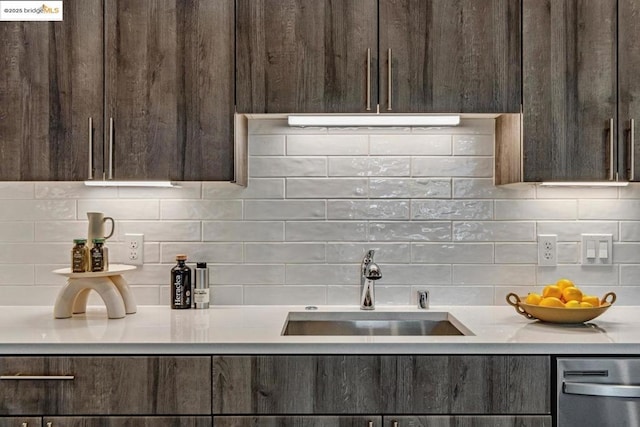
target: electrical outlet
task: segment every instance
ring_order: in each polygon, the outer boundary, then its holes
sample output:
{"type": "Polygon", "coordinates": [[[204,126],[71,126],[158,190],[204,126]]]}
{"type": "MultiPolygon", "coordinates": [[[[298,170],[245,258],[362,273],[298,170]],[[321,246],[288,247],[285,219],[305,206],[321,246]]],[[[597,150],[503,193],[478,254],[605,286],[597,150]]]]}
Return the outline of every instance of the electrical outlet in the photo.
{"type": "Polygon", "coordinates": [[[143,265],[144,255],[144,235],[140,234],[126,233],[125,236],[125,241],[126,245],[125,251],[127,258],[127,263],[135,265],[143,265]]]}
{"type": "Polygon", "coordinates": [[[543,266],[557,266],[557,235],[546,234],[544,235],[538,235],[538,265],[543,266]]]}

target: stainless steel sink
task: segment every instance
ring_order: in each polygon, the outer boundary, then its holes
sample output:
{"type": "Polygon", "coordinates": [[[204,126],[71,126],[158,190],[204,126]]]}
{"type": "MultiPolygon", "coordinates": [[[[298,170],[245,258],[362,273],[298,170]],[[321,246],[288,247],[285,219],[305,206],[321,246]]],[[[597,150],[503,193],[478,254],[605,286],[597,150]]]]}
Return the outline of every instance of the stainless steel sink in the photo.
{"type": "Polygon", "coordinates": [[[450,336],[475,335],[448,312],[363,312],[290,312],[284,325],[282,335],[343,336],[441,336],[446,335],[450,336]]]}

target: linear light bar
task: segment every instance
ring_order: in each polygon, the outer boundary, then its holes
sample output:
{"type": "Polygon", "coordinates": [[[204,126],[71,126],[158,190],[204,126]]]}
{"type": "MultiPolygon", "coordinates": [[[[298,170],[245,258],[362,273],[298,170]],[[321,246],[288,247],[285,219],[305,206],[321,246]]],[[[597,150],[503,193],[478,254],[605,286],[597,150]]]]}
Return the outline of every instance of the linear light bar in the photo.
{"type": "Polygon", "coordinates": [[[313,127],[355,127],[406,126],[456,126],[460,124],[460,116],[452,115],[404,115],[396,114],[340,115],[288,115],[288,125],[302,127],[308,126],[313,127]]]}
{"type": "Polygon", "coordinates": [[[624,187],[629,185],[629,181],[563,181],[552,182],[542,182],[538,185],[546,187],[624,187]]]}
{"type": "Polygon", "coordinates": [[[86,186],[105,187],[153,187],[166,188],[177,187],[179,186],[169,181],[127,181],[105,180],[86,180],[84,182],[86,186]]]}

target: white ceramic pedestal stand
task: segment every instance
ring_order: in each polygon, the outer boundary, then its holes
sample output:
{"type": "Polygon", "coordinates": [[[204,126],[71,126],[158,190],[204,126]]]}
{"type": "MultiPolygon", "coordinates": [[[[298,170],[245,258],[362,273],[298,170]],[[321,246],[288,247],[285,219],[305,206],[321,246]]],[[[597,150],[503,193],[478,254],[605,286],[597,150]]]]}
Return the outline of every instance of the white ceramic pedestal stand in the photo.
{"type": "Polygon", "coordinates": [[[122,276],[123,272],[134,270],[136,266],[117,264],[109,266],[109,271],[98,272],[72,273],[70,268],[57,269],[52,272],[68,277],[66,285],[59,291],[54,307],[54,318],[69,318],[74,314],[85,313],[88,298],[91,290],[95,290],[101,297],[107,309],[108,318],[122,318],[129,314],[135,313],[137,309],[135,299],[127,283],[122,276]]]}

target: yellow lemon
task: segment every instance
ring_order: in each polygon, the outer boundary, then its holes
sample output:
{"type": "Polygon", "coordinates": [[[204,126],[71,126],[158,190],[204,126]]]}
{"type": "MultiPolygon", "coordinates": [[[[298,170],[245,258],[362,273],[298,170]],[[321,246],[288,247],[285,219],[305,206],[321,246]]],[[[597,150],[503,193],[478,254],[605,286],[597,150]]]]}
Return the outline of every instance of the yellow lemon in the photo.
{"type": "Polygon", "coordinates": [[[568,287],[575,287],[575,285],[571,280],[564,278],[562,278],[558,280],[555,285],[557,286],[562,290],[563,290],[568,287]]]}
{"type": "Polygon", "coordinates": [[[587,295],[583,295],[582,302],[586,302],[591,304],[594,307],[598,307],[600,304],[599,298],[596,296],[587,295]]]}
{"type": "Polygon", "coordinates": [[[538,305],[542,299],[541,295],[540,295],[536,293],[529,293],[526,298],[525,303],[528,304],[534,305],[538,305]]]}
{"type": "Polygon", "coordinates": [[[591,308],[594,306],[591,303],[587,302],[580,302],[580,307],[583,308],[591,308]]]}
{"type": "Polygon", "coordinates": [[[582,291],[576,287],[570,286],[572,287],[567,287],[563,290],[562,291],[562,297],[565,301],[569,301],[574,300],[580,302],[582,301],[583,295],[582,291]]]}
{"type": "Polygon", "coordinates": [[[545,298],[550,297],[554,297],[560,299],[562,296],[562,291],[558,286],[554,285],[548,285],[544,287],[542,296],[545,298]]]}
{"type": "Polygon", "coordinates": [[[581,303],[575,300],[570,300],[572,301],[568,301],[565,305],[565,307],[570,308],[577,308],[581,307],[581,303]]]}
{"type": "Polygon", "coordinates": [[[565,307],[564,303],[559,299],[556,297],[546,297],[541,300],[539,305],[541,306],[552,307],[565,307]]]}

